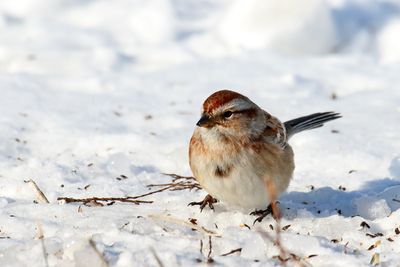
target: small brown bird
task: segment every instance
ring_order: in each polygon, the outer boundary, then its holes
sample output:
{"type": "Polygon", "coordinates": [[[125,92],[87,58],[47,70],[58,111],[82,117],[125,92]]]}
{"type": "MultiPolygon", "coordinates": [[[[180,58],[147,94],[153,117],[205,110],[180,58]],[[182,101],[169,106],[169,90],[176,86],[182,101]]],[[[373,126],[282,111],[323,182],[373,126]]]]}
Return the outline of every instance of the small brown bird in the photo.
{"type": "Polygon", "coordinates": [[[295,168],[293,151],[288,141],[293,135],[303,131],[320,127],[326,122],[342,117],[337,113],[331,112],[317,113],[291,120],[283,123],[275,117],[262,109],[245,96],[229,90],[222,90],[214,93],[207,98],[203,104],[202,115],[190,141],[189,152],[189,161],[192,172],[202,187],[209,193],[203,201],[190,203],[189,205],[200,205],[201,211],[207,204],[212,208],[217,199],[223,202],[242,207],[257,209],[251,214],[262,215],[255,221],[260,221],[271,212],[271,208],[265,209],[271,203],[271,195],[266,185],[270,183],[273,187],[275,196],[278,196],[287,189],[295,168]]]}

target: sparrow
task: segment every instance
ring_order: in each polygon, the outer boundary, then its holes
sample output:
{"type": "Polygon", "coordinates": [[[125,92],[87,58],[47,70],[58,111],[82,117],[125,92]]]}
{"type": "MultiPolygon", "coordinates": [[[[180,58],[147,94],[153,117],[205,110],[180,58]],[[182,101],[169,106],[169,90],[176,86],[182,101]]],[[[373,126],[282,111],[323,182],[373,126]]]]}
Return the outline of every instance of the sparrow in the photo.
{"type": "Polygon", "coordinates": [[[202,201],[189,203],[189,205],[200,205],[201,212],[207,204],[212,210],[217,201],[248,209],[256,209],[251,215],[261,215],[255,220],[260,222],[267,215],[271,213],[271,202],[288,188],[291,179],[295,168],[293,148],[287,143],[291,137],[300,132],[321,127],[324,123],[341,117],[339,113],[331,112],[316,113],[284,122],[284,123],[261,108],[244,95],[230,90],[221,90],[210,95],[203,103],[200,119],[190,140],[189,149],[189,164],[194,176],[199,183],[209,194],[202,201]]]}

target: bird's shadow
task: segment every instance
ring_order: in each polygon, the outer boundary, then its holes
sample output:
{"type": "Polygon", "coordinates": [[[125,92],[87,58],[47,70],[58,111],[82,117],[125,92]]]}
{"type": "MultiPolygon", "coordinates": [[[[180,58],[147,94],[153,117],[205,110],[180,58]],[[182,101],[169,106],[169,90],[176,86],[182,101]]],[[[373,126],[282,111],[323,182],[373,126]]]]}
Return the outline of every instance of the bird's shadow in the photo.
{"type": "Polygon", "coordinates": [[[385,200],[392,213],[400,208],[400,181],[388,178],[384,178],[367,182],[360,190],[348,191],[344,188],[338,189],[334,189],[330,187],[317,188],[308,192],[299,192],[293,191],[281,196],[279,200],[282,211],[284,217],[298,216],[299,212],[311,213],[315,217],[327,217],[336,214],[346,217],[360,216],[360,206],[368,207],[368,205],[373,205],[376,201],[385,200]]]}

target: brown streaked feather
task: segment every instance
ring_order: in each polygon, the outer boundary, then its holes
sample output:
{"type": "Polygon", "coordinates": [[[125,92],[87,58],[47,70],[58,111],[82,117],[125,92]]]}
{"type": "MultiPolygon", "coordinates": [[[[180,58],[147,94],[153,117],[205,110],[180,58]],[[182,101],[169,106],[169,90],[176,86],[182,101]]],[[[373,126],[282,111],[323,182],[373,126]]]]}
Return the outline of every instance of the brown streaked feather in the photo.
{"type": "Polygon", "coordinates": [[[266,121],[266,125],[267,125],[262,135],[265,140],[271,143],[273,143],[283,148],[286,146],[287,137],[286,135],[286,131],[283,123],[275,117],[266,112],[265,113],[266,121]]]}

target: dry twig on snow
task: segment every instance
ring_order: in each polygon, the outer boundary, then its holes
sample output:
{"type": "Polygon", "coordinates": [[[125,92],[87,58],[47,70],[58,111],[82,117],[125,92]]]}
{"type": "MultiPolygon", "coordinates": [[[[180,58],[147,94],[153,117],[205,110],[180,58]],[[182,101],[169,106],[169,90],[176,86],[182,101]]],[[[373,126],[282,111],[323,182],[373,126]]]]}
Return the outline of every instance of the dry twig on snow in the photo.
{"type": "Polygon", "coordinates": [[[219,255],[222,256],[226,256],[239,252],[239,254],[242,250],[242,248],[236,248],[238,249],[230,250],[232,251],[219,255]]]}
{"type": "Polygon", "coordinates": [[[108,267],[109,265],[107,261],[104,257],[104,256],[97,248],[95,242],[91,239],[89,239],[89,243],[91,247],[92,247],[96,254],[99,258],[101,262],[101,267],[108,267]]]}
{"type": "Polygon", "coordinates": [[[205,227],[190,223],[190,222],[169,216],[152,214],[152,215],[147,216],[150,218],[167,222],[169,222],[184,226],[195,230],[208,236],[222,237],[221,236],[221,235],[211,230],[205,228],[205,227]]]}
{"type": "Polygon", "coordinates": [[[157,184],[153,184],[147,185],[148,188],[159,187],[161,188],[141,195],[136,196],[116,197],[96,197],[82,198],[64,197],[60,197],[56,199],[67,202],[65,203],[79,202],[89,206],[104,206],[103,201],[107,205],[111,205],[115,202],[127,202],[137,204],[149,203],[153,203],[153,201],[149,201],[139,200],[137,199],[141,198],[168,190],[170,191],[181,190],[190,190],[194,189],[198,190],[202,188],[200,186],[194,177],[186,176],[182,176],[175,174],[163,174],[174,178],[171,183],[157,184]]]}
{"type": "MultiPolygon", "coordinates": [[[[267,182],[266,187],[270,197],[270,201],[272,209],[272,215],[276,220],[275,227],[272,227],[272,229],[275,229],[275,237],[273,237],[266,232],[260,232],[262,236],[266,238],[272,243],[276,245],[279,251],[279,255],[274,257],[280,261],[281,265],[286,267],[287,262],[291,260],[296,263],[301,267],[310,265],[305,259],[300,257],[293,253],[290,253],[283,245],[281,239],[281,233],[282,229],[281,224],[281,215],[279,207],[277,204],[277,196],[275,186],[273,182],[267,182]]],[[[315,254],[311,256],[316,256],[315,254]]]]}
{"type": "Polygon", "coordinates": [[[164,267],[164,265],[159,257],[156,252],[154,248],[152,247],[150,247],[150,250],[156,260],[157,263],[159,267],[164,267]]]}
{"type": "Polygon", "coordinates": [[[49,202],[47,198],[42,191],[38,186],[36,183],[36,182],[31,179],[24,181],[24,182],[29,184],[36,194],[37,201],[40,203],[49,203],[49,202]]]}
{"type": "Polygon", "coordinates": [[[172,191],[181,190],[186,190],[186,189],[190,190],[195,189],[195,190],[199,190],[201,189],[200,185],[196,180],[194,177],[188,176],[183,176],[175,174],[162,173],[164,174],[164,175],[172,177],[172,182],[168,183],[158,184],[151,184],[147,185],[148,188],[159,187],[160,187],[164,190],[161,191],[168,190],[172,191]]]}
{"type": "Polygon", "coordinates": [[[42,250],[45,266],[47,267],[49,266],[48,259],[48,253],[46,247],[44,243],[44,237],[42,228],[40,223],[37,223],[37,240],[38,238],[41,242],[42,250]]]}
{"type": "Polygon", "coordinates": [[[136,200],[131,197],[127,196],[129,197],[96,197],[82,198],[62,197],[57,198],[57,200],[61,201],[65,201],[66,203],[79,202],[85,204],[83,205],[92,206],[103,206],[105,205],[100,202],[106,202],[106,205],[112,205],[115,201],[122,202],[127,202],[132,203],[137,205],[147,203],[153,203],[153,201],[136,200]]]}

